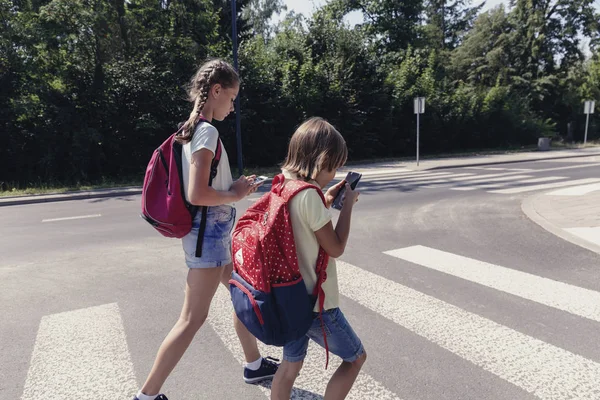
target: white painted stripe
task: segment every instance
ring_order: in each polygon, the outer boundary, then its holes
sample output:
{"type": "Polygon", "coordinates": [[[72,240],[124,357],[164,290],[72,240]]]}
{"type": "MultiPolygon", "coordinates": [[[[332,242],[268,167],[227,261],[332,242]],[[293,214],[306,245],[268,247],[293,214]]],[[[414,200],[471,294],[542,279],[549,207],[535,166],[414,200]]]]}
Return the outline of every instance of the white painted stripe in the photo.
{"type": "MultiPolygon", "coordinates": [[[[359,171],[361,170],[354,171],[361,173],[363,177],[372,176],[395,175],[416,175],[430,173],[431,171],[424,170],[418,171],[407,169],[380,169],[378,170],[367,170],[359,171]]],[[[336,178],[339,176],[342,180],[347,175],[347,171],[343,172],[339,172],[336,174],[336,178]]]]}
{"type": "Polygon", "coordinates": [[[525,172],[534,171],[533,169],[529,169],[509,168],[504,168],[486,167],[469,167],[466,169],[477,169],[481,170],[500,171],[506,171],[525,172]]]}
{"type": "Polygon", "coordinates": [[[520,180],[513,182],[506,182],[503,184],[494,184],[496,183],[488,184],[483,184],[475,186],[479,189],[489,189],[498,188],[506,186],[511,183],[517,184],[521,184],[536,183],[553,181],[560,180],[568,178],[563,177],[544,177],[542,178],[538,178],[526,180],[520,180]]]}
{"type": "Polygon", "coordinates": [[[571,166],[561,167],[556,167],[536,170],[536,172],[543,172],[558,171],[574,169],[588,168],[589,167],[600,166],[600,163],[596,163],[592,164],[584,164],[571,166]]]}
{"type": "MultiPolygon", "coordinates": [[[[558,171],[574,169],[587,168],[589,167],[600,166],[600,163],[595,163],[591,164],[585,164],[569,166],[540,169],[536,169],[534,170],[536,173],[543,172],[558,171]]],[[[515,173],[519,173],[521,172],[517,172],[515,173]]]]}
{"type": "Polygon", "coordinates": [[[59,221],[76,220],[80,219],[95,218],[103,216],[100,214],[95,214],[93,215],[89,215],[79,216],[69,217],[50,219],[46,219],[42,220],[43,223],[48,222],[55,222],[59,221]]]}
{"type": "MultiPolygon", "coordinates": [[[[457,179],[451,179],[450,182],[466,182],[470,186],[477,186],[477,184],[486,184],[490,182],[498,182],[515,180],[527,178],[531,177],[531,175],[515,175],[513,176],[503,176],[495,178],[489,178],[481,179],[481,176],[477,176],[457,179]]],[[[441,180],[440,183],[444,183],[441,180]]],[[[432,184],[436,182],[430,182],[432,184]]]]}
{"type": "Polygon", "coordinates": [[[577,228],[570,228],[564,230],[587,241],[600,246],[600,227],[579,227],[577,228]]]}
{"type": "Polygon", "coordinates": [[[428,268],[451,275],[520,297],[586,318],[600,322],[600,293],[587,289],[530,274],[428,247],[419,245],[385,252],[385,254],[428,268]]]}
{"type": "MultiPolygon", "coordinates": [[[[354,172],[362,173],[363,179],[368,177],[387,176],[417,176],[427,174],[432,172],[425,170],[420,171],[406,170],[388,170],[362,171],[358,170],[354,172]]],[[[345,172],[337,172],[334,179],[338,180],[344,179],[347,175],[347,171],[345,172]]]]}
{"type": "Polygon", "coordinates": [[[545,400],[599,399],[600,364],[504,326],[377,275],[338,260],[338,276],[341,293],[364,306],[491,373],[545,400]]]}
{"type": "MultiPolygon", "coordinates": [[[[450,190],[459,191],[472,191],[477,189],[478,188],[474,187],[470,186],[472,187],[451,187],[450,190]]],[[[434,187],[433,185],[432,187],[434,187]]]]}
{"type": "Polygon", "coordinates": [[[551,176],[549,177],[544,177],[526,180],[521,181],[518,183],[523,183],[527,184],[532,183],[538,183],[555,181],[565,179],[570,179],[566,177],[555,176],[551,176]]]}
{"type": "MultiPolygon", "coordinates": [[[[325,350],[311,341],[302,370],[295,383],[291,399],[309,399],[314,400],[321,399],[330,378],[342,361],[330,353],[330,365],[325,371],[325,350]]],[[[228,291],[221,284],[211,304],[211,309],[208,321],[224,344],[240,364],[244,364],[243,352],[234,328],[232,320],[233,309],[228,291]]],[[[400,399],[368,374],[361,372],[347,398],[353,400],[375,399],[382,400],[400,399]]],[[[271,355],[281,359],[282,348],[267,346],[259,342],[259,349],[263,355],[271,355]]],[[[266,397],[270,397],[270,390],[259,386],[266,397]]],[[[270,389],[270,384],[266,385],[270,389]]]]}
{"type": "Polygon", "coordinates": [[[595,191],[600,191],[600,182],[595,184],[583,185],[559,190],[548,193],[546,195],[565,196],[576,196],[585,195],[595,191]]]}
{"type": "Polygon", "coordinates": [[[505,189],[490,191],[490,193],[503,194],[513,194],[531,191],[548,189],[560,187],[579,185],[584,184],[591,183],[600,182],[600,179],[592,178],[583,179],[570,181],[566,182],[561,182],[546,184],[514,188],[505,189]]]}
{"type": "Polygon", "coordinates": [[[454,177],[469,176],[473,174],[456,174],[446,173],[442,174],[431,175],[415,178],[409,178],[397,177],[391,176],[393,177],[370,179],[366,180],[366,182],[379,182],[383,181],[390,182],[396,182],[400,184],[410,183],[414,183],[418,184],[423,183],[429,183],[429,181],[436,181],[438,180],[447,182],[452,180],[454,177]]]}
{"type": "Polygon", "coordinates": [[[23,393],[21,400],[30,400],[47,399],[51,400],[89,398],[94,393],[106,399],[118,399],[131,398],[138,389],[121,317],[117,304],[113,303],[100,306],[45,316],[41,320],[23,393]]]}

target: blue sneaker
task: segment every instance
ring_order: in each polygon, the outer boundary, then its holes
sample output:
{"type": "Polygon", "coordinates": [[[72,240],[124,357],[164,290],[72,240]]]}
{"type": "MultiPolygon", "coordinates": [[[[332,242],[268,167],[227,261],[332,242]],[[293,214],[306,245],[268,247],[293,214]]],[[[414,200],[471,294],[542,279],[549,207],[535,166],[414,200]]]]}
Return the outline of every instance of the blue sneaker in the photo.
{"type": "Polygon", "coordinates": [[[252,370],[246,367],[244,369],[244,381],[249,384],[253,384],[256,383],[273,378],[279,366],[278,361],[280,360],[269,357],[267,357],[262,359],[261,365],[258,370],[252,370]]]}
{"type": "MultiPolygon", "coordinates": [[[[160,394],[154,399],[157,400],[168,400],[168,399],[164,394],[160,394]]],[[[133,400],[139,400],[137,396],[134,396],[133,400]]]]}

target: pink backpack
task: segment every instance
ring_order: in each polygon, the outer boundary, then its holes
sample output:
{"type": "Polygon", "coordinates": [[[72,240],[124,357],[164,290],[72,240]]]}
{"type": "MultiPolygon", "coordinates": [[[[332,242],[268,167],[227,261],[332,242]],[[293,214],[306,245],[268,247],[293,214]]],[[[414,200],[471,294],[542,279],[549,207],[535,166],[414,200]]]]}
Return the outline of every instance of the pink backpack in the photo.
{"type": "MultiPolygon", "coordinates": [[[[187,201],[184,192],[182,165],[182,145],[175,140],[176,135],[180,133],[183,127],[173,134],[154,151],[147,168],[142,190],[141,207],[142,211],[141,217],[149,223],[160,233],[164,236],[174,238],[182,238],[192,230],[192,223],[199,207],[191,204],[187,201]]],[[[208,186],[212,185],[212,181],[216,174],[222,151],[220,139],[218,139],[216,152],[211,165],[211,172],[208,186]]],[[[201,256],[202,243],[206,224],[206,215],[207,207],[202,207],[202,216],[196,254],[197,258],[201,256]]],[[[199,118],[196,123],[206,120],[199,118]]]]}

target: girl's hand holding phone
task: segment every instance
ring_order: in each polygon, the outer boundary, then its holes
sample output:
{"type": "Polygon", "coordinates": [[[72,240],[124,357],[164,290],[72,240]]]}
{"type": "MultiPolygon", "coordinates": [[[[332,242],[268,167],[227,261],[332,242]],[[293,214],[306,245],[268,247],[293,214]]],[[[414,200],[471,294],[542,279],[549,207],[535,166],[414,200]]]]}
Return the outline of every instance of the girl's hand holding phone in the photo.
{"type": "Polygon", "coordinates": [[[333,202],[337,196],[339,192],[346,183],[346,182],[347,181],[343,180],[328,189],[325,195],[326,202],[327,208],[330,208],[333,202]]]}

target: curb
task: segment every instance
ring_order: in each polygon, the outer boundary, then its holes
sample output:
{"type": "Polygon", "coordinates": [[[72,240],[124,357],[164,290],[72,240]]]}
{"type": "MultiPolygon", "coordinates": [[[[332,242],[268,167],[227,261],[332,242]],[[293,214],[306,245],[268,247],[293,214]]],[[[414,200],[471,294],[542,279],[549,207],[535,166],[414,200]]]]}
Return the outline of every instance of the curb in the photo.
{"type": "Polygon", "coordinates": [[[600,246],[596,245],[571,234],[560,227],[554,224],[538,213],[534,206],[534,205],[539,198],[546,195],[545,193],[526,198],[521,204],[521,208],[524,214],[531,220],[550,233],[566,241],[596,253],[600,254],[600,246]]]}

